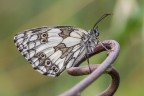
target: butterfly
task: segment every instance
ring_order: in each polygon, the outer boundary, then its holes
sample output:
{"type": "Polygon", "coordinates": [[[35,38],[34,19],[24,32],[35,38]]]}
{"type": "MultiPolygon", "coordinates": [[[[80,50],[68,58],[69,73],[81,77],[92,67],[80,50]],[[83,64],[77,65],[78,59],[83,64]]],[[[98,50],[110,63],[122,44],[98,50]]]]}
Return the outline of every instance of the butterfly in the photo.
{"type": "Polygon", "coordinates": [[[82,58],[87,57],[88,54],[94,51],[94,49],[98,43],[98,39],[97,38],[99,35],[97,24],[104,18],[111,14],[104,14],[97,22],[91,30],[89,31],[88,32],[80,28],[75,27],[71,26],[48,26],[30,29],[16,34],[14,37],[14,42],[16,46],[21,53],[28,61],[32,66],[33,68],[39,72],[44,75],[55,77],[60,75],[65,69],[75,66],[82,58]]]}

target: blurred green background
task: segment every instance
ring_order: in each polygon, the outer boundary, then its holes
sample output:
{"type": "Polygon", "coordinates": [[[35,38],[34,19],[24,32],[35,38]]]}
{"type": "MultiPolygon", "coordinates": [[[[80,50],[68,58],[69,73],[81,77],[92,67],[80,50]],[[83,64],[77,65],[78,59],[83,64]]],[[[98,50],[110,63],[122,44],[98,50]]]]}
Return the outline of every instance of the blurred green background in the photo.
{"type": "MultiPolygon", "coordinates": [[[[24,30],[36,27],[44,26],[61,25],[67,25],[76,26],[88,30],[92,28],[95,23],[103,14],[108,13],[112,13],[113,15],[108,17],[102,21],[99,25],[100,37],[98,37],[102,40],[108,40],[113,39],[119,42],[121,46],[121,51],[119,56],[114,65],[118,70],[120,74],[121,78],[121,82],[119,88],[114,96],[144,96],[144,76],[142,75],[144,72],[144,59],[141,58],[144,56],[144,4],[143,0],[0,0],[0,96],[56,96],[64,92],[87,76],[76,77],[70,76],[65,72],[60,76],[55,78],[44,76],[33,70],[30,64],[27,62],[14,45],[13,40],[14,35],[19,32],[24,30]]],[[[103,75],[101,77],[85,90],[82,92],[82,96],[93,96],[104,90],[107,87],[111,80],[109,76],[103,75]]],[[[90,59],[91,63],[100,63],[106,56],[106,54],[101,54],[90,59]]]]}

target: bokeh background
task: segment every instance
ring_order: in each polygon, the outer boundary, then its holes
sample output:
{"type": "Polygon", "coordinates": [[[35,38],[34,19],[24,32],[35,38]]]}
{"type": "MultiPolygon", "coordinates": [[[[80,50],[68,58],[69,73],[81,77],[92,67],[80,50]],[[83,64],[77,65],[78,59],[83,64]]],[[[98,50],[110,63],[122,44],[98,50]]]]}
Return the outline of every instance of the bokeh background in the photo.
{"type": "MultiPolygon", "coordinates": [[[[143,0],[0,0],[0,96],[56,96],[64,92],[76,84],[87,76],[76,77],[70,76],[65,72],[60,76],[55,78],[44,76],[37,72],[33,70],[31,66],[24,58],[20,53],[15,46],[13,42],[13,38],[16,33],[24,30],[36,27],[58,25],[67,25],[76,26],[87,30],[91,29],[97,20],[104,14],[109,13],[114,14],[105,19],[99,24],[100,38],[102,40],[108,40],[113,39],[119,42],[121,47],[121,51],[119,56],[114,65],[120,73],[121,78],[121,82],[119,88],[114,96],[144,96],[144,58],[143,60],[144,52],[144,4],[143,0]]],[[[110,77],[106,75],[103,75],[85,90],[82,92],[81,96],[93,96],[104,90],[110,82],[110,77]]],[[[106,57],[106,53],[102,53],[90,59],[91,63],[100,63],[106,57]]],[[[84,64],[88,64],[85,61],[84,64]]]]}

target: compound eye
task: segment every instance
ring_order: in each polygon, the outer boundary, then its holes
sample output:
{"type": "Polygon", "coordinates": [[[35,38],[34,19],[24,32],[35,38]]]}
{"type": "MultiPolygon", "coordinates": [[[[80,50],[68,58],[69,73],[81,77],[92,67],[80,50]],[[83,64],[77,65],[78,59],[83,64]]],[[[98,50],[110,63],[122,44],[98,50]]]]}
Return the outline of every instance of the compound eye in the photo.
{"type": "Polygon", "coordinates": [[[94,29],[93,31],[97,38],[99,35],[99,33],[97,29],[94,29]]]}
{"type": "Polygon", "coordinates": [[[97,30],[96,36],[98,37],[99,36],[99,32],[97,30]]]}
{"type": "Polygon", "coordinates": [[[41,33],[41,38],[47,38],[48,34],[47,36],[47,33],[41,33]]]}

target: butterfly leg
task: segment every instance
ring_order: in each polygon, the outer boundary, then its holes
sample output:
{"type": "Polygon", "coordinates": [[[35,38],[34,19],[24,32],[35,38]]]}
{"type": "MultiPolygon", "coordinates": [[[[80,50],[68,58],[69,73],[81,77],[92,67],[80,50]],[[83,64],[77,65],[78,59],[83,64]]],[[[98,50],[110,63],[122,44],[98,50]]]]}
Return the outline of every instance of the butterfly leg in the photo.
{"type": "Polygon", "coordinates": [[[113,50],[106,48],[102,42],[97,38],[99,44],[100,43],[101,44],[103,48],[107,51],[108,55],[112,50],[113,52],[113,50]]]}
{"type": "MultiPolygon", "coordinates": [[[[87,61],[90,72],[91,74],[92,71],[90,67],[89,58],[88,57],[89,53],[88,50],[88,46],[85,46],[85,48],[86,52],[85,57],[87,61]]],[[[87,44],[85,45],[89,45],[88,42],[86,42],[87,44]]]]}
{"type": "Polygon", "coordinates": [[[90,67],[89,58],[88,59],[88,54],[86,54],[85,57],[88,63],[88,66],[91,74],[92,71],[90,67]]]}

